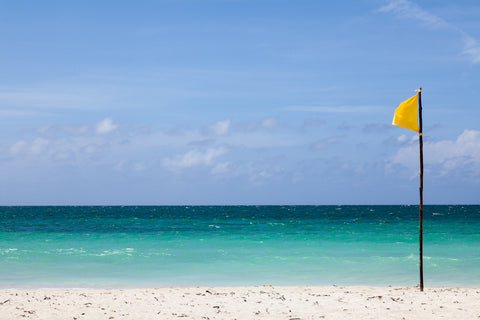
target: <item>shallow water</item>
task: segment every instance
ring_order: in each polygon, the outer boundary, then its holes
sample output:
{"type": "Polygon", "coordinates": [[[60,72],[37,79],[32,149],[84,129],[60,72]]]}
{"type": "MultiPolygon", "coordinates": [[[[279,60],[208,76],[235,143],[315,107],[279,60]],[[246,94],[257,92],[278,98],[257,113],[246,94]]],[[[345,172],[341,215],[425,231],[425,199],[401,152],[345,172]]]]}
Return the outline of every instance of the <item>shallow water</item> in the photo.
{"type": "MultiPolygon", "coordinates": [[[[196,206],[190,207],[174,206],[170,207],[0,207],[0,287],[146,287],[212,285],[398,285],[413,286],[418,284],[418,206],[196,206]]],[[[425,286],[447,286],[480,287],[480,206],[424,206],[424,262],[425,286]]]]}

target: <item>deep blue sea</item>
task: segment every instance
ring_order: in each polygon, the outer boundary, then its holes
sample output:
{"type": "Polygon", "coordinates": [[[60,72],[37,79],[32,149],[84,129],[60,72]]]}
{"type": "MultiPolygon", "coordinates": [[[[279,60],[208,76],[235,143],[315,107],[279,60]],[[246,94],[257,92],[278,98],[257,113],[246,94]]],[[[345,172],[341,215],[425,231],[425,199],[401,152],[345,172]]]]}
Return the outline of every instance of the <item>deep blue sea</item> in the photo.
{"type": "MultiPolygon", "coordinates": [[[[115,288],[213,285],[223,286],[250,285],[386,285],[415,286],[419,283],[418,206],[162,206],[128,207],[115,206],[111,207],[0,207],[0,287],[111,287],[115,288]]],[[[424,206],[424,268],[425,286],[447,286],[480,287],[480,206],[424,206]]]]}

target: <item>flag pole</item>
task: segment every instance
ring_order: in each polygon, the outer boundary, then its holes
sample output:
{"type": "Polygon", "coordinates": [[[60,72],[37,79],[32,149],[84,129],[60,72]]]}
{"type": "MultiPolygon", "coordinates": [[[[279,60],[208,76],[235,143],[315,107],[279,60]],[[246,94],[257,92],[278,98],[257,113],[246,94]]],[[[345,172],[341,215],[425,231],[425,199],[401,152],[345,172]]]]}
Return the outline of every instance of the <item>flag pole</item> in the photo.
{"type": "Polygon", "coordinates": [[[395,111],[395,112],[392,124],[398,126],[414,131],[419,133],[420,173],[420,182],[419,193],[420,197],[419,212],[419,251],[420,291],[424,291],[423,272],[423,168],[423,136],[422,113],[422,104],[421,100],[422,90],[421,86],[416,95],[402,102],[395,111]],[[416,111],[418,106],[418,112],[416,111]]]}
{"type": "Polygon", "coordinates": [[[420,164],[420,178],[419,195],[420,199],[419,210],[419,251],[420,285],[420,291],[424,292],[423,269],[423,141],[422,118],[422,104],[421,99],[422,89],[421,86],[418,92],[418,98],[419,106],[418,104],[419,116],[419,142],[420,164]]]}

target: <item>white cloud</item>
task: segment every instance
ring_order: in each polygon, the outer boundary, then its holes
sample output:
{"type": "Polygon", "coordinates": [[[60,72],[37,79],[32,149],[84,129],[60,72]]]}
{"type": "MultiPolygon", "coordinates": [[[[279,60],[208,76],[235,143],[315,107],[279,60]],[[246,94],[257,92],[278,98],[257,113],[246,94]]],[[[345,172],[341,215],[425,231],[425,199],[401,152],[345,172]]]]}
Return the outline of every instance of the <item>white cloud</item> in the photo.
{"type": "Polygon", "coordinates": [[[51,126],[47,125],[36,129],[36,132],[40,134],[45,135],[49,133],[53,130],[51,126]]]}
{"type": "Polygon", "coordinates": [[[231,121],[230,119],[225,119],[227,120],[219,121],[209,127],[209,132],[217,136],[221,136],[225,135],[229,132],[231,121]]]}
{"type": "Polygon", "coordinates": [[[226,153],[226,150],[223,148],[210,148],[202,152],[196,149],[188,152],[182,155],[177,156],[172,158],[165,158],[163,161],[163,165],[168,168],[174,170],[178,169],[189,168],[199,166],[210,166],[214,164],[214,160],[218,157],[226,153]]]}
{"type": "Polygon", "coordinates": [[[60,138],[46,139],[42,137],[37,137],[30,141],[21,140],[14,143],[10,146],[9,151],[10,155],[17,159],[22,159],[37,162],[44,159],[63,161],[72,161],[76,159],[94,156],[101,154],[105,154],[109,146],[99,138],[91,137],[76,137],[60,138]]]}
{"type": "Polygon", "coordinates": [[[25,141],[23,140],[15,142],[12,146],[11,146],[9,150],[12,155],[20,154],[21,153],[28,148],[28,143],[25,141]]]}
{"type": "MultiPolygon", "coordinates": [[[[447,140],[429,143],[427,141],[424,145],[424,156],[425,166],[439,174],[444,175],[458,171],[467,172],[472,175],[480,175],[480,131],[472,130],[465,130],[455,141],[447,140]]],[[[418,158],[419,156],[418,144],[413,143],[408,146],[400,149],[397,153],[391,160],[391,164],[398,164],[408,168],[412,172],[418,172],[419,162],[418,158]]]]}
{"type": "Polygon", "coordinates": [[[48,140],[43,138],[36,138],[30,143],[26,142],[28,141],[23,140],[15,142],[10,148],[9,151],[11,155],[20,155],[25,153],[35,155],[39,155],[45,152],[51,143],[52,142],[48,140]]]}
{"type": "Polygon", "coordinates": [[[264,119],[261,122],[261,126],[266,129],[272,129],[276,127],[278,123],[278,120],[275,118],[270,118],[272,117],[264,119]]]}
{"type": "Polygon", "coordinates": [[[112,141],[103,135],[114,131],[117,127],[109,117],[96,124],[95,131],[98,135],[92,135],[91,127],[84,125],[70,126],[56,126],[46,125],[34,130],[35,136],[28,139],[20,140],[12,143],[9,149],[9,153],[17,159],[25,159],[30,158],[30,161],[38,161],[41,159],[46,159],[62,161],[71,161],[83,158],[96,158],[101,154],[107,154],[107,150],[111,147],[112,141]]]}
{"type": "Polygon", "coordinates": [[[401,17],[416,20],[424,23],[429,27],[437,29],[440,28],[456,31],[461,36],[464,46],[462,53],[470,57],[471,61],[474,63],[480,63],[480,45],[477,40],[463,30],[439,17],[424,10],[416,4],[407,0],[390,0],[387,5],[384,6],[379,9],[380,12],[391,12],[401,17]]]}
{"type": "Polygon", "coordinates": [[[127,163],[123,160],[119,162],[115,164],[114,164],[112,168],[114,171],[123,172],[125,168],[125,163],[127,163]]]}
{"type": "Polygon", "coordinates": [[[146,169],[146,166],[144,162],[138,162],[133,165],[133,170],[138,172],[143,171],[146,169]]]}
{"type": "Polygon", "coordinates": [[[88,144],[84,146],[80,149],[83,154],[91,155],[92,154],[97,154],[100,150],[101,148],[102,147],[94,143],[88,143],[88,144]]]}
{"type": "Polygon", "coordinates": [[[104,156],[109,154],[109,150],[119,144],[119,140],[112,140],[105,135],[116,130],[118,126],[109,117],[97,123],[94,127],[86,125],[65,125],[61,126],[49,125],[42,126],[32,131],[36,134],[28,139],[23,139],[11,143],[8,152],[13,158],[17,160],[21,159],[31,161],[38,161],[44,159],[62,161],[72,161],[82,159],[99,159],[100,154],[104,156]],[[92,134],[97,133],[98,135],[92,134]]]}
{"type": "Polygon", "coordinates": [[[37,155],[43,153],[47,148],[50,144],[50,141],[46,139],[42,138],[37,138],[32,142],[31,149],[32,154],[37,155]]]}
{"type": "Polygon", "coordinates": [[[96,128],[96,132],[99,134],[107,134],[112,132],[116,130],[118,126],[119,125],[115,124],[111,118],[106,118],[98,123],[97,122],[96,128]]]}
{"type": "Polygon", "coordinates": [[[406,135],[402,135],[398,137],[397,140],[399,143],[403,143],[403,142],[407,141],[407,137],[406,135]]]}

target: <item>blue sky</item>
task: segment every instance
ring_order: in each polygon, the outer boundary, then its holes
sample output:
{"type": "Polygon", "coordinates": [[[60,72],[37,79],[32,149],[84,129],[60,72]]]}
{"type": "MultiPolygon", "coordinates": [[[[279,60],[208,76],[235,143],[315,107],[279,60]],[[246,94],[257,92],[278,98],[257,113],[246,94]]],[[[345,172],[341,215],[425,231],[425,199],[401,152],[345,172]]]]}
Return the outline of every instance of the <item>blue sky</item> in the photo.
{"type": "Polygon", "coordinates": [[[418,140],[414,132],[390,125],[396,107],[423,86],[425,161],[425,203],[446,204],[479,204],[480,200],[480,3],[476,1],[444,1],[368,0],[348,1],[266,0],[30,1],[0,1],[0,149],[0,205],[67,205],[332,204],[418,204],[418,140]]]}

